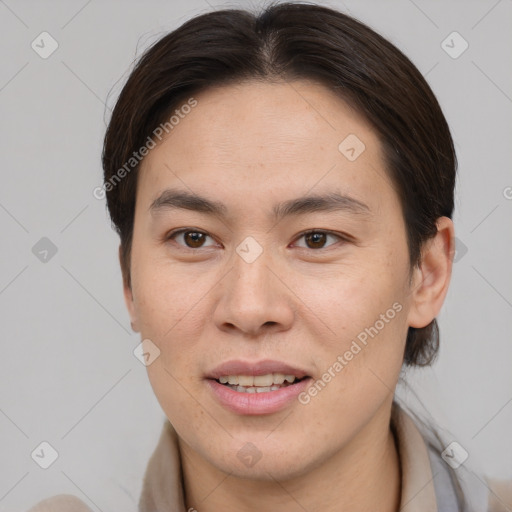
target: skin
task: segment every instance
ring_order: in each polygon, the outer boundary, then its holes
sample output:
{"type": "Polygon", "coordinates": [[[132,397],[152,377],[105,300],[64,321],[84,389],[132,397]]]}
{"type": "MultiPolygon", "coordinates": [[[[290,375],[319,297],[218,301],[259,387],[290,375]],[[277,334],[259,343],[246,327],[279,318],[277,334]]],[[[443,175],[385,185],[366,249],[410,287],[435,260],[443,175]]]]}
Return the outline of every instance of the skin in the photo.
{"type": "Polygon", "coordinates": [[[131,264],[131,289],[125,285],[124,294],[134,330],[157,345],[162,354],[147,368],[150,382],[162,408],[178,433],[185,481],[186,505],[201,512],[278,510],[295,511],[398,511],[401,485],[399,461],[389,425],[393,395],[401,369],[408,326],[425,327],[439,313],[450,282],[455,233],[450,218],[438,218],[438,235],[426,244],[421,263],[410,272],[405,228],[400,203],[385,170],[379,139],[370,125],[343,101],[321,85],[306,81],[273,84],[250,81],[211,89],[194,96],[199,103],[144,160],[138,180],[131,264]],[[320,378],[363,330],[372,325],[397,301],[403,308],[306,406],[295,400],[277,413],[254,416],[236,414],[221,406],[204,381],[207,372],[228,359],[256,360],[276,359],[304,369],[315,380],[320,378]],[[334,191],[351,196],[369,206],[367,215],[343,211],[306,213],[273,221],[269,213],[276,203],[308,194],[320,194],[334,191]],[[176,208],[150,213],[149,206],[167,187],[192,192],[225,204],[228,216],[222,220],[207,213],[176,208]],[[355,134],[367,147],[355,161],[349,161],[337,148],[348,134],[355,134]],[[253,263],[247,263],[235,250],[248,235],[254,238],[264,251],[253,263]],[[245,466],[236,454],[249,441],[256,447],[262,458],[252,467],[245,466]],[[330,235],[315,242],[300,234],[313,228],[350,236],[347,240],[330,235]],[[166,236],[179,227],[206,234],[203,240],[179,235],[173,239],[166,236]]]}

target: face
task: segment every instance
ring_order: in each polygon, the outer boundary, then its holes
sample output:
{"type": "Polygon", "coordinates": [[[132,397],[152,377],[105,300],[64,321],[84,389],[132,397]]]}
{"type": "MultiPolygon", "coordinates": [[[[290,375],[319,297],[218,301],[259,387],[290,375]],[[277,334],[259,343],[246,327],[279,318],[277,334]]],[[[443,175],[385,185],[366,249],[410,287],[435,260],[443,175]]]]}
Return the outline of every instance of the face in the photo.
{"type": "Polygon", "coordinates": [[[131,289],[124,290],[134,329],[158,348],[160,355],[146,368],[157,399],[190,455],[227,473],[253,478],[284,478],[302,474],[321,464],[373,428],[383,427],[401,367],[408,325],[414,324],[409,268],[405,226],[399,200],[387,175],[378,136],[354,110],[323,86],[305,81],[268,84],[249,82],[212,89],[195,96],[197,104],[145,158],[138,178],[131,264],[131,289]],[[185,195],[200,196],[204,201],[195,201],[185,195]]]}

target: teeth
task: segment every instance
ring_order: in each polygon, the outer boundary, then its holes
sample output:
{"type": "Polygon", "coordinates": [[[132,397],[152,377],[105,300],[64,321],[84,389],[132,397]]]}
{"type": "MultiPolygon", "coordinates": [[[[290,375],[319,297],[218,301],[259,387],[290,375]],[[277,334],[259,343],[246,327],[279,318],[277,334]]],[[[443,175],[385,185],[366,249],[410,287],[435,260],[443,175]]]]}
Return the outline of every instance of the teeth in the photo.
{"type": "Polygon", "coordinates": [[[257,393],[273,391],[281,389],[281,386],[261,387],[252,387],[236,386],[232,386],[232,389],[239,392],[252,393],[257,393]]]}
{"type": "Polygon", "coordinates": [[[273,375],[271,374],[266,374],[268,375],[254,376],[253,383],[254,386],[262,387],[263,386],[271,386],[273,383],[273,375]]]}
{"type": "Polygon", "coordinates": [[[273,384],[278,385],[283,384],[285,380],[285,375],[280,373],[274,373],[273,376],[273,384]]]}
{"type": "Polygon", "coordinates": [[[254,382],[254,377],[250,376],[241,375],[234,378],[237,379],[237,383],[241,386],[248,387],[252,386],[254,382]]]}
{"type": "Polygon", "coordinates": [[[270,388],[268,390],[273,387],[282,385],[285,381],[292,384],[297,378],[293,375],[286,375],[279,373],[273,373],[259,376],[239,375],[221,376],[219,379],[220,383],[236,386],[241,386],[245,388],[251,389],[251,387],[264,388],[262,389],[270,388]]]}
{"type": "Polygon", "coordinates": [[[227,384],[232,389],[239,392],[250,393],[259,393],[279,390],[279,389],[293,383],[297,378],[293,375],[287,375],[279,373],[272,374],[269,374],[257,376],[239,375],[221,376],[218,381],[223,384],[227,384]]]}

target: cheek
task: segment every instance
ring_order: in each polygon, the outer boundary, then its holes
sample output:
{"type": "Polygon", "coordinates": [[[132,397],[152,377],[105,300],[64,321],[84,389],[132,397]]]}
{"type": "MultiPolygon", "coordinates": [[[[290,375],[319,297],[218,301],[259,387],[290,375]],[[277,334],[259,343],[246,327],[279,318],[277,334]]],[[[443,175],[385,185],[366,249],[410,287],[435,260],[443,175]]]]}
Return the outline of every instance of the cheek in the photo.
{"type": "Polygon", "coordinates": [[[209,288],[209,281],[198,272],[184,272],[182,266],[164,259],[141,255],[140,264],[135,266],[136,271],[133,277],[133,286],[135,302],[135,306],[141,326],[141,334],[150,339],[154,338],[167,343],[167,339],[175,338],[185,325],[192,326],[199,326],[203,304],[201,302],[209,288]]]}
{"type": "Polygon", "coordinates": [[[207,291],[199,278],[185,279],[183,272],[164,264],[148,260],[148,264],[138,267],[134,283],[134,294],[139,322],[141,339],[150,339],[160,352],[158,357],[147,369],[150,382],[157,398],[172,421],[173,411],[186,411],[193,416],[197,412],[191,405],[190,396],[186,390],[194,391],[197,372],[197,361],[201,360],[201,349],[199,343],[202,338],[201,334],[204,330],[204,322],[210,317],[205,310],[207,301],[201,300],[207,291]]]}
{"type": "Polygon", "coordinates": [[[317,403],[319,415],[333,406],[340,409],[340,414],[349,410],[354,411],[369,401],[382,399],[395,387],[402,364],[407,326],[407,303],[401,285],[401,281],[397,282],[393,272],[371,272],[367,269],[364,273],[323,280],[321,287],[313,289],[309,287],[308,302],[309,318],[313,319],[317,327],[312,327],[317,333],[316,358],[320,379],[311,401],[319,399],[317,403]]]}
{"type": "MultiPolygon", "coordinates": [[[[390,309],[394,303],[401,301],[400,287],[395,281],[392,271],[380,271],[367,265],[363,268],[354,266],[338,268],[325,275],[297,282],[294,290],[302,300],[304,318],[309,318],[317,323],[318,334],[322,334],[322,339],[329,342],[335,348],[341,348],[366,328],[373,326],[380,316],[390,309]]],[[[392,310],[387,316],[396,317],[396,310],[392,310]]]]}
{"type": "MultiPolygon", "coordinates": [[[[324,432],[335,433],[341,439],[350,439],[381,407],[393,395],[402,365],[404,328],[402,319],[397,316],[379,330],[375,328],[375,321],[367,328],[360,331],[364,336],[344,339],[330,345],[328,354],[323,354],[323,372],[300,398],[302,411],[301,416],[303,426],[310,422],[314,428],[324,432]]],[[[398,315],[404,315],[404,309],[398,315]]]]}

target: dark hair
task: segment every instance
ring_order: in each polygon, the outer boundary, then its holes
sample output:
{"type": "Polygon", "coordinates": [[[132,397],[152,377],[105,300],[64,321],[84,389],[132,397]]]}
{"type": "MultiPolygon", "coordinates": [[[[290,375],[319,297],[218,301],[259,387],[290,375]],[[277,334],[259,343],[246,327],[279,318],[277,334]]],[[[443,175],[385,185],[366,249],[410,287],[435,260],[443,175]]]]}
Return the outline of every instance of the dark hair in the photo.
{"type": "MultiPolygon", "coordinates": [[[[270,4],[259,14],[237,9],[219,10],[194,17],[163,37],[145,51],[131,73],[116,103],[105,137],[102,157],[107,203],[112,222],[121,239],[121,261],[124,282],[130,287],[130,257],[134,220],[138,162],[133,165],[133,170],[125,168],[134,152],[142,147],[155,128],[164,123],[175,108],[188,97],[210,87],[250,80],[271,81],[305,79],[325,85],[354,107],[373,127],[381,140],[387,171],[400,200],[405,221],[411,271],[419,263],[423,243],[437,234],[436,220],[441,216],[452,217],[457,162],[453,143],[447,123],[433,92],[419,71],[401,51],[366,25],[338,11],[319,5],[303,3],[270,4]]],[[[405,364],[423,366],[431,364],[438,351],[440,333],[435,319],[425,328],[409,328],[404,357],[405,364]]]]}

